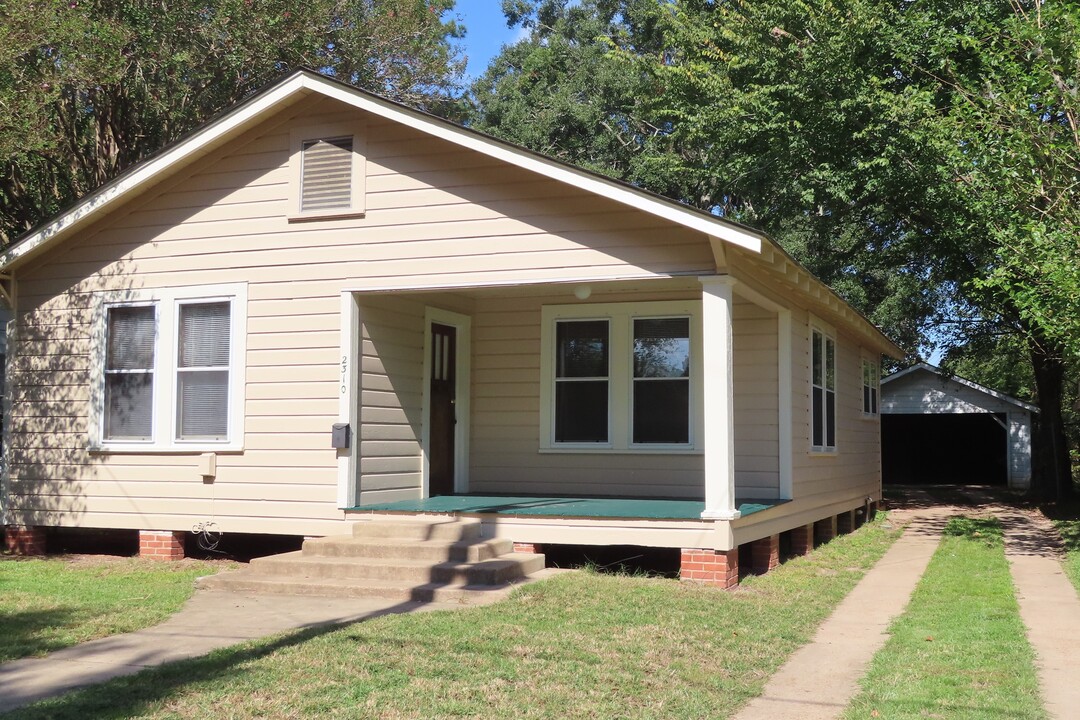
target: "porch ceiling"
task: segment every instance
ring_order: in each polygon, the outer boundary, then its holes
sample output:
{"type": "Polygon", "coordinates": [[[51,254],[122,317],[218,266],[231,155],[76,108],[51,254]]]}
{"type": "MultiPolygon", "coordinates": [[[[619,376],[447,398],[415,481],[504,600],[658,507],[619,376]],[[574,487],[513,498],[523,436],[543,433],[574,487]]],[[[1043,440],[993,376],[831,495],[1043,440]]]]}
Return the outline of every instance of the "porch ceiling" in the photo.
{"type": "MultiPolygon", "coordinates": [[[[705,506],[704,501],[667,499],[476,495],[447,495],[428,498],[358,506],[346,510],[359,511],[482,514],[598,518],[629,518],[679,520],[700,520],[705,506]]],[[[785,500],[737,499],[735,504],[743,517],[786,502],[785,500]]]]}

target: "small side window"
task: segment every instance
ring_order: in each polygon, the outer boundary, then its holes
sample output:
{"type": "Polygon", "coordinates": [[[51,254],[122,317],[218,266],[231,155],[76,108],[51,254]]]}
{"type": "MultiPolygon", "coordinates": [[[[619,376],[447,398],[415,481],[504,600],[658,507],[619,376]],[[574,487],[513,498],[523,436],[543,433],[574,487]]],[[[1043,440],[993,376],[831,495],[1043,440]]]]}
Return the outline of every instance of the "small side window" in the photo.
{"type": "Polygon", "coordinates": [[[812,450],[819,452],[830,452],[836,450],[836,357],[835,340],[815,328],[812,332],[812,380],[811,385],[812,405],[812,450]]]}
{"type": "Polygon", "coordinates": [[[877,363],[864,360],[862,364],[863,376],[863,412],[865,415],[876,416],[878,413],[879,373],[877,363]]]}

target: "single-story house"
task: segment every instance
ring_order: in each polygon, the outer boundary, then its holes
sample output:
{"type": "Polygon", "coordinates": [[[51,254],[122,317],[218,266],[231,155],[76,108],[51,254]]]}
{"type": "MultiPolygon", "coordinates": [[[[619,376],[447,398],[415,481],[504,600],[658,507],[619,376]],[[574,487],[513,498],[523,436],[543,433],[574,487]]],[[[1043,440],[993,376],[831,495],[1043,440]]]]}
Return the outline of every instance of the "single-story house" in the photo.
{"type": "Polygon", "coordinates": [[[222,532],[315,536],[339,533],[361,514],[375,511],[468,513],[483,518],[486,533],[528,543],[621,544],[686,549],[684,575],[708,581],[729,576],[740,545],[758,541],[773,556],[779,533],[827,535],[881,495],[880,431],[875,403],[880,358],[901,351],[875,327],[761,232],[436,118],[303,69],[287,76],[96,191],[0,254],[3,290],[13,305],[9,359],[10,401],[3,500],[9,539],[33,546],[42,527],[127,528],[150,536],[178,535],[211,521],[222,532]]]}
{"type": "Polygon", "coordinates": [[[1031,420],[1038,407],[963,378],[949,374],[930,364],[920,363],[887,376],[881,382],[881,421],[884,482],[890,484],[956,483],[961,484],[1001,484],[1013,489],[1028,489],[1031,479],[1031,420]]]}

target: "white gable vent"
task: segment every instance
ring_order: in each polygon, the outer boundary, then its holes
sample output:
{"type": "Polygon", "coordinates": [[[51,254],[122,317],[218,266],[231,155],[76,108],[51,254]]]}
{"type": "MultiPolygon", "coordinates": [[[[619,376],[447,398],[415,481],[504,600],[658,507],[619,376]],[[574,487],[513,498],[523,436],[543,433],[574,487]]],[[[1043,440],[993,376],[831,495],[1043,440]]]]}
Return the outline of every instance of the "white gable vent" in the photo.
{"type": "Polygon", "coordinates": [[[352,201],[352,181],[353,137],[338,138],[303,141],[302,149],[301,212],[350,209],[352,201]]]}

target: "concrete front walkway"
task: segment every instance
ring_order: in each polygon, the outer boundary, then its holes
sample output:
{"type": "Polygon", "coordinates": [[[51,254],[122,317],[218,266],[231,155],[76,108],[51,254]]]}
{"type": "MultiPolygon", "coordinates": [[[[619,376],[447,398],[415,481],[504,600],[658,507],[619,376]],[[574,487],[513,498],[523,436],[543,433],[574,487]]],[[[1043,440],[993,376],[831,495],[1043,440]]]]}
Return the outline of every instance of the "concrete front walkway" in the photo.
{"type": "Polygon", "coordinates": [[[178,613],[159,625],[132,633],[108,637],[55,652],[43,658],[18,660],[0,666],[0,713],[79,688],[169,662],[200,656],[216,649],[290,630],[359,621],[387,614],[458,607],[454,605],[370,599],[344,599],[317,597],[254,595],[225,592],[198,591],[178,613]]]}

